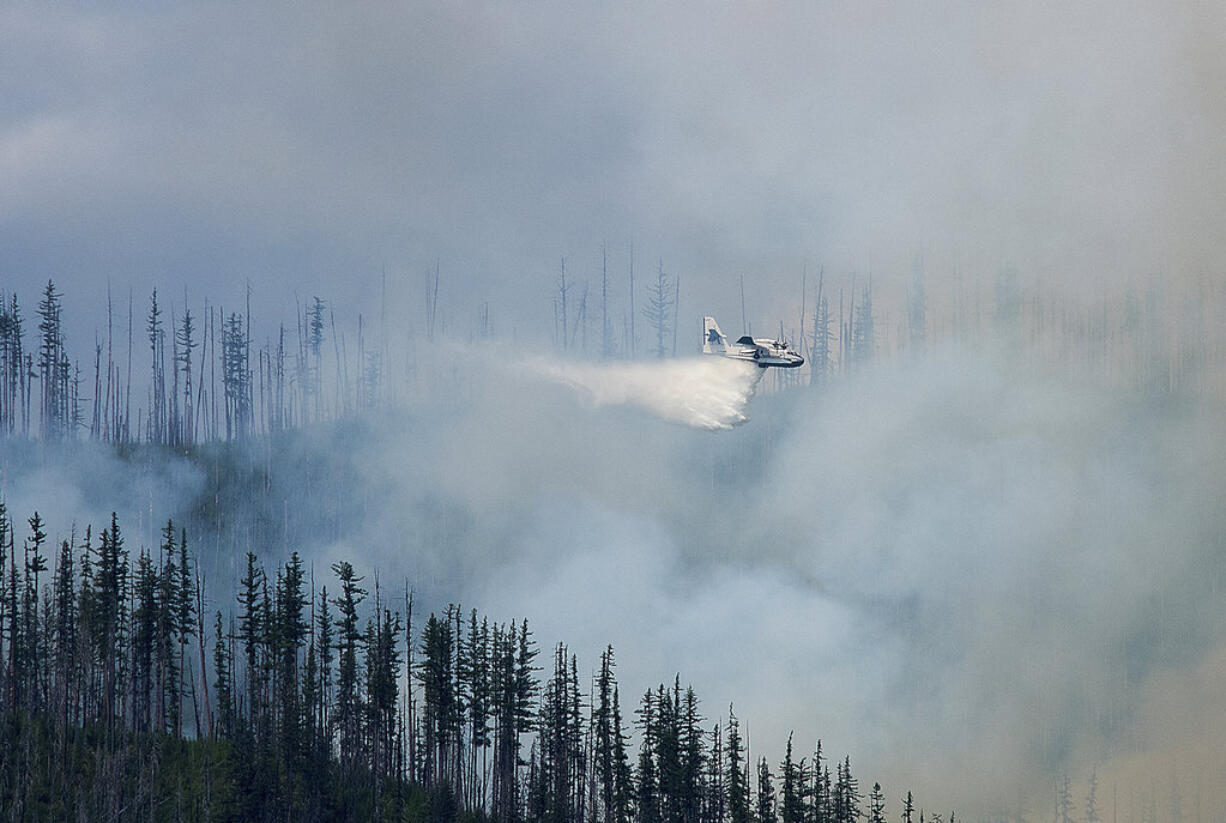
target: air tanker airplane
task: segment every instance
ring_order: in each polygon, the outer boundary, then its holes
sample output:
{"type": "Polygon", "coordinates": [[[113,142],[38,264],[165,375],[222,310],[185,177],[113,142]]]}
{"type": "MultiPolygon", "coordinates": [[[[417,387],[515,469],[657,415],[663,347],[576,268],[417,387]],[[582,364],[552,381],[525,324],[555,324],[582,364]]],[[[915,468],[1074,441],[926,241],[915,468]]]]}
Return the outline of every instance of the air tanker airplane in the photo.
{"type": "Polygon", "coordinates": [[[717,355],[753,363],[762,368],[772,367],[793,368],[803,365],[804,357],[792,350],[785,341],[762,338],[753,338],[746,334],[730,345],[713,317],[708,316],[703,318],[703,354],[717,355]]]}

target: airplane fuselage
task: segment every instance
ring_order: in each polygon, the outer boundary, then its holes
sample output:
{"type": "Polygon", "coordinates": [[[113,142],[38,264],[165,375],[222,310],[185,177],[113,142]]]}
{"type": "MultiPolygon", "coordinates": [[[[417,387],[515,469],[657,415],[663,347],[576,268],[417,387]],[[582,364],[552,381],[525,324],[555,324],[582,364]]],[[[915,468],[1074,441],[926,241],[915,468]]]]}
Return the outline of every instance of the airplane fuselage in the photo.
{"type": "Polygon", "coordinates": [[[791,350],[784,342],[763,338],[750,338],[746,336],[729,346],[724,353],[725,357],[754,363],[760,367],[796,368],[804,364],[804,357],[791,350]]]}
{"type": "Polygon", "coordinates": [[[753,363],[761,368],[773,367],[786,368],[795,368],[804,364],[804,358],[783,341],[764,338],[753,338],[748,335],[743,336],[734,343],[730,343],[720,330],[713,317],[704,317],[703,332],[703,354],[721,356],[753,363]]]}

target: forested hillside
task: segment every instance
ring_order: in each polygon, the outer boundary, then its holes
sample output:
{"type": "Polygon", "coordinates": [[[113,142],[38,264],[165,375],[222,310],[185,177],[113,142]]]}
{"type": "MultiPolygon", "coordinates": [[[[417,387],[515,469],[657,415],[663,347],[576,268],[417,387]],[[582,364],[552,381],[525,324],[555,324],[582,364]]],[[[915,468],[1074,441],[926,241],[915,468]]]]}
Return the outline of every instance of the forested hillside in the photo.
{"type": "MultiPolygon", "coordinates": [[[[344,315],[348,308],[316,296],[277,317],[252,319],[249,294],[242,312],[213,304],[168,303],[156,288],[140,302],[129,292],[122,305],[76,306],[70,322],[63,295],[52,280],[42,287],[35,307],[0,283],[0,436],[34,437],[46,441],[87,439],[127,446],[144,443],[187,450],[203,443],[240,440],[320,423],[354,419],[374,410],[396,409],[430,389],[441,374],[469,359],[472,346],[511,346],[522,355],[523,341],[500,334],[491,323],[489,303],[462,309],[471,320],[456,328],[443,328],[437,270],[427,273],[425,306],[379,306],[379,323],[344,315]],[[94,323],[92,346],[70,333],[94,323]]],[[[885,290],[853,272],[837,277],[800,278],[796,302],[785,317],[772,320],[767,332],[792,341],[808,361],[802,370],[773,371],[764,388],[821,387],[881,360],[917,359],[942,346],[971,352],[1001,346],[1020,356],[1051,363],[1092,382],[1149,394],[1217,397],[1223,392],[1225,284],[1208,276],[1183,285],[1155,277],[1118,293],[1075,299],[1009,269],[956,278],[938,290],[918,257],[908,282],[885,290]]],[[[694,356],[700,350],[692,323],[705,309],[682,313],[680,280],[661,267],[636,301],[631,262],[628,303],[611,299],[610,273],[604,262],[592,285],[567,272],[564,260],[553,305],[554,331],[533,342],[564,360],[639,360],[694,356]],[[589,285],[601,295],[588,306],[589,285]]]]}
{"type": "MultiPolygon", "coordinates": [[[[82,340],[49,282],[34,314],[10,292],[0,311],[0,492],[7,507],[0,628],[5,710],[4,806],[21,817],[217,818],[483,814],[521,820],[824,821],[874,815],[874,791],[847,759],[883,782],[882,815],[903,819],[905,791],[975,820],[1098,819],[1107,808],[1148,821],[1171,820],[1221,793],[1218,666],[1223,642],[1222,460],[1220,283],[1189,295],[1154,285],[1092,304],[1064,303],[1008,274],[963,284],[940,300],[917,270],[905,299],[859,280],[808,282],[796,320],[778,330],[806,351],[806,367],[760,379],[748,423],[716,434],[627,401],[629,390],[694,403],[679,379],[697,360],[636,358],[631,335],[606,341],[584,326],[616,327],[561,282],[549,369],[511,360],[492,326],[473,337],[461,368],[422,336],[395,341],[358,319],[356,338],[320,299],[307,302],[288,326],[255,333],[249,314],[148,303],[101,307],[91,359],[68,355],[82,340]]],[[[677,285],[645,332],[677,329],[677,285]]]]}
{"type": "MultiPolygon", "coordinates": [[[[46,524],[36,512],[21,524],[0,505],[0,706],[3,715],[0,808],[13,820],[386,820],[607,821],[611,823],[843,823],[886,820],[885,790],[855,778],[849,757],[797,753],[790,738],[781,764],[752,756],[732,709],[708,717],[693,687],[682,687],[679,675],[636,698],[621,696],[611,646],[592,669],[558,641],[543,657],[526,618],[505,622],[453,605],[440,614],[415,615],[411,585],[388,586],[341,560],[324,580],[310,577],[297,553],[271,572],[250,552],[239,590],[220,604],[206,601],[188,534],[167,521],[157,546],[130,545],[117,518],[50,546],[46,524]]],[[[924,820],[916,800],[898,790],[895,820],[924,820]]]]}

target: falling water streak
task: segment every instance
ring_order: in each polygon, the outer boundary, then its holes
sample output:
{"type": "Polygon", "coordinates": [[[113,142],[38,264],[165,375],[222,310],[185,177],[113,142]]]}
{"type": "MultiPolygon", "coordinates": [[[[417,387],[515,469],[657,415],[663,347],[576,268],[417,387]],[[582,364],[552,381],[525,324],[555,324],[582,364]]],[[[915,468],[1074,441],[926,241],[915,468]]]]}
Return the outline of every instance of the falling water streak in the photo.
{"type": "Polygon", "coordinates": [[[748,405],[761,379],[762,370],[750,364],[731,361],[723,358],[705,357],[672,360],[609,364],[598,364],[534,361],[526,367],[531,373],[576,389],[595,407],[622,405],[637,407],[668,421],[706,430],[725,430],[748,421],[748,405]]]}

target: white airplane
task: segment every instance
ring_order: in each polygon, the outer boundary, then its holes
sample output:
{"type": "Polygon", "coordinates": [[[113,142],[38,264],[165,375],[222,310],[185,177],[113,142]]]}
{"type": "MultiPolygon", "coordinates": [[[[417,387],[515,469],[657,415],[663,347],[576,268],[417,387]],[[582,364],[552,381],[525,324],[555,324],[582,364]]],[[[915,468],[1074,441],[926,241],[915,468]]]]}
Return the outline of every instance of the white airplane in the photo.
{"type": "Polygon", "coordinates": [[[795,368],[804,364],[804,357],[792,350],[785,341],[762,338],[753,338],[748,335],[743,336],[734,343],[730,345],[713,317],[707,316],[703,318],[703,354],[720,355],[730,358],[754,363],[762,368],[770,367],[795,368]]]}

